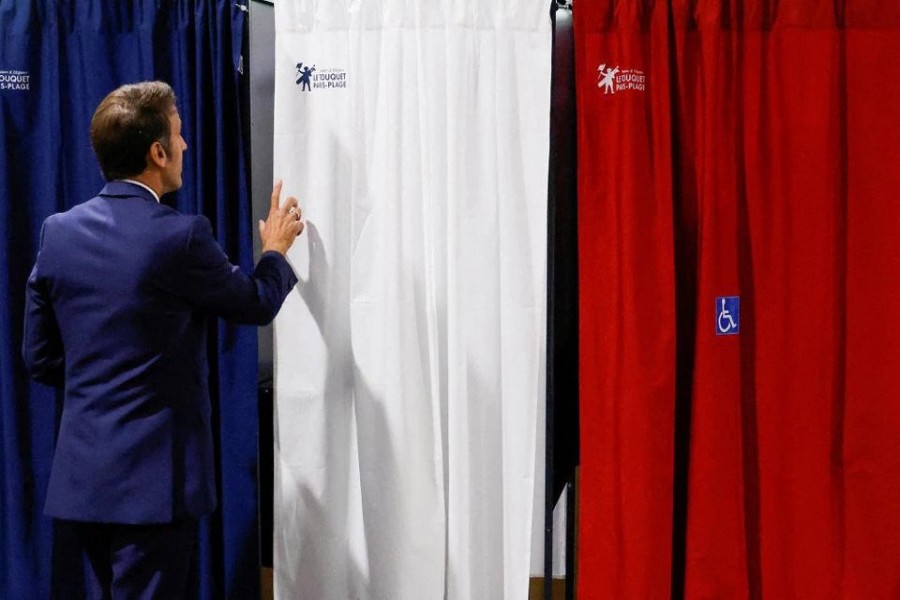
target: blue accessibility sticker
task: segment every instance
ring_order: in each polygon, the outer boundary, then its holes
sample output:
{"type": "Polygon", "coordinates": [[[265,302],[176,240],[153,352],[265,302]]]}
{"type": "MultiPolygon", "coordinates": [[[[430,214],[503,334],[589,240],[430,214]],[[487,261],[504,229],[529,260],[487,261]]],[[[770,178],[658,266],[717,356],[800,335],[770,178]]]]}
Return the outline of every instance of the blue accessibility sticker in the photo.
{"type": "Polygon", "coordinates": [[[716,335],[737,335],[740,331],[740,296],[716,297],[716,335]]]}

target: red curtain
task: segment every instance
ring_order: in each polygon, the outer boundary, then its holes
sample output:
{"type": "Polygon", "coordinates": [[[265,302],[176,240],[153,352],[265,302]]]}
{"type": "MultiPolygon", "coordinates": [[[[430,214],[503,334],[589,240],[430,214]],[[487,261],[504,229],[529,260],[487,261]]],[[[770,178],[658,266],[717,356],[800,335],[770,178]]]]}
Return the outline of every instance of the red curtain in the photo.
{"type": "Polygon", "coordinates": [[[900,110],[900,3],[870,0],[708,1],[590,0],[574,7],[579,125],[579,217],[581,425],[581,489],[578,566],[579,598],[900,598],[900,110]]]}

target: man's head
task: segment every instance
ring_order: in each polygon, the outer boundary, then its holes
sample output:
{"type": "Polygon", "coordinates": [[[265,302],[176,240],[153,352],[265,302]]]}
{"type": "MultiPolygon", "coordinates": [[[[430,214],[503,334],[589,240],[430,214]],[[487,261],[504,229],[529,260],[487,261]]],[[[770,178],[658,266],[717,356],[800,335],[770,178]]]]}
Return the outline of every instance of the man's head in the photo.
{"type": "Polygon", "coordinates": [[[150,178],[161,193],[177,190],[182,186],[182,155],[187,146],[181,135],[181,121],[175,105],[176,99],[172,88],[164,82],[154,81],[121,86],[110,93],[97,108],[91,121],[91,142],[106,180],[130,178],[150,178]]]}

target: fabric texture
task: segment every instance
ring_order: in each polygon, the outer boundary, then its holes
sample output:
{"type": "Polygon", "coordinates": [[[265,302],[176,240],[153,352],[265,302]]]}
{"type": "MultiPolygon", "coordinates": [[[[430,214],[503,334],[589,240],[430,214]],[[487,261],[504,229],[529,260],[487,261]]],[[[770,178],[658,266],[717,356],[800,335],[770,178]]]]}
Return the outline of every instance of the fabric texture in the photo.
{"type": "MultiPolygon", "coordinates": [[[[176,92],[188,147],[184,160],[184,188],[161,200],[184,213],[208,216],[215,238],[233,263],[249,273],[253,268],[252,225],[241,123],[242,111],[239,71],[245,13],[229,1],[177,2],[92,0],[81,2],[41,2],[3,2],[0,11],[0,71],[27,81],[14,87],[0,85],[0,265],[0,425],[3,446],[0,473],[0,596],[12,598],[78,597],[84,585],[80,561],[70,532],[43,515],[61,398],[57,398],[51,388],[29,382],[21,357],[26,282],[37,255],[41,223],[50,215],[87,201],[103,187],[103,181],[89,144],[90,116],[103,97],[121,84],[156,78],[170,82],[176,92]]],[[[256,330],[221,323],[209,329],[211,420],[221,507],[201,522],[199,559],[192,575],[198,598],[259,594],[256,468],[256,330]]]]}
{"type": "Polygon", "coordinates": [[[579,110],[580,194],[582,488],[578,594],[591,598],[736,597],[889,598],[900,591],[900,414],[897,405],[900,320],[890,309],[898,266],[896,203],[899,120],[888,108],[900,102],[900,10],[893,3],[756,1],[748,2],[593,2],[576,9],[579,110]]]}
{"type": "Polygon", "coordinates": [[[276,464],[274,568],[276,595],[283,598],[523,598],[527,593],[535,512],[540,516],[543,505],[543,410],[545,387],[547,188],[551,30],[544,2],[369,2],[358,5],[301,1],[276,3],[275,173],[284,173],[286,189],[297,189],[307,220],[308,241],[290,252],[302,282],[275,322],[276,464]]]}
{"type": "Polygon", "coordinates": [[[673,257],[673,199],[671,122],[668,73],[667,12],[663,3],[643,22],[640,3],[621,3],[615,19],[622,29],[608,30],[610,4],[586,2],[574,9],[579,122],[579,239],[581,466],[579,530],[579,598],[656,598],[668,595],[671,564],[676,343],[675,268],[673,257]],[[642,72],[650,79],[647,89],[609,93],[598,85],[601,67],[605,80],[616,68],[642,72]]]}

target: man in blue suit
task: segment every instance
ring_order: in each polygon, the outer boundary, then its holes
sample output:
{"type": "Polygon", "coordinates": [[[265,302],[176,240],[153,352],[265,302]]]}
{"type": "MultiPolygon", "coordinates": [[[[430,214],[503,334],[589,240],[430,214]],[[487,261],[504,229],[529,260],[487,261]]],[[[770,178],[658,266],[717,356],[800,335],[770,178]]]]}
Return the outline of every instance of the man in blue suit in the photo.
{"type": "Polygon", "coordinates": [[[214,314],[239,323],[263,325],[271,321],[298,280],[284,256],[303,228],[295,197],[280,205],[281,182],[274,187],[268,220],[259,223],[264,252],[251,276],[229,263],[204,216],[187,216],[159,203],[160,196],[180,188],[185,143],[172,89],[163,82],[146,82],[120,87],[105,98],[94,113],[91,126],[91,143],[108,183],[97,197],[44,221],[39,254],[28,282],[23,352],[25,362],[35,380],[64,388],[64,403],[45,507],[48,516],[73,522],[88,559],[90,586],[100,598],[182,598],[197,542],[197,519],[215,509],[216,497],[206,346],[207,317],[214,314]]]}

